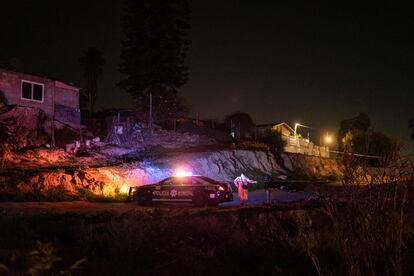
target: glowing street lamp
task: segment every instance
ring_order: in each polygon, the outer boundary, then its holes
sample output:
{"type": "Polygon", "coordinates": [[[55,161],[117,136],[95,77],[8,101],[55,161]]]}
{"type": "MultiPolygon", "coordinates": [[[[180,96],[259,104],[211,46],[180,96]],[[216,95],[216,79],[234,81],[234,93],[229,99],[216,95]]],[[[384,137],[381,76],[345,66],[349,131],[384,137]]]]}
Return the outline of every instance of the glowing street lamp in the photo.
{"type": "Polygon", "coordinates": [[[331,144],[333,140],[332,136],[331,136],[327,133],[325,137],[325,143],[327,144],[331,144]]]}
{"type": "Polygon", "coordinates": [[[294,132],[296,139],[297,137],[297,127],[299,126],[307,128],[311,128],[311,127],[304,125],[303,125],[299,123],[295,123],[294,128],[294,132]]]}
{"type": "Polygon", "coordinates": [[[322,145],[321,141],[322,143],[322,140],[325,145],[329,145],[333,143],[334,141],[334,139],[332,135],[331,135],[327,132],[325,136],[324,137],[321,137],[320,141],[320,145],[322,145]],[[322,139],[323,138],[323,141],[322,139]]]}
{"type": "Polygon", "coordinates": [[[295,123],[294,127],[294,131],[295,139],[297,136],[297,128],[300,124],[299,123],[295,123]]]}

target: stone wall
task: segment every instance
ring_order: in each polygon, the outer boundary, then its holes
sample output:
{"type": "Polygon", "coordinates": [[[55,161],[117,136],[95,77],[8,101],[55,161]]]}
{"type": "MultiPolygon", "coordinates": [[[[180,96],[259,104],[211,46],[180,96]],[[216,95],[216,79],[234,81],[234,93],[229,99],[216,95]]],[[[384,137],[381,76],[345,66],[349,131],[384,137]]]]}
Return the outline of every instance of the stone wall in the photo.
{"type": "Polygon", "coordinates": [[[329,148],[330,147],[317,145],[312,142],[308,139],[300,138],[298,138],[294,136],[282,136],[282,138],[286,143],[284,150],[289,153],[297,153],[306,155],[317,156],[327,158],[331,157],[330,156],[329,148]]]}

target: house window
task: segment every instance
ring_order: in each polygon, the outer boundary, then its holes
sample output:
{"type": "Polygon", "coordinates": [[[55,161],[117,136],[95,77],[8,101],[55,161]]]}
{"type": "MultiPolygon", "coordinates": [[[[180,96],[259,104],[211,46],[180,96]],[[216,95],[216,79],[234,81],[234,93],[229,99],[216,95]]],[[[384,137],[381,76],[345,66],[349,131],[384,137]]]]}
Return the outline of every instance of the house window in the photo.
{"type": "Polygon", "coordinates": [[[26,100],[30,100],[34,101],[43,102],[44,94],[44,86],[43,84],[27,81],[22,81],[21,98],[26,100]]]}

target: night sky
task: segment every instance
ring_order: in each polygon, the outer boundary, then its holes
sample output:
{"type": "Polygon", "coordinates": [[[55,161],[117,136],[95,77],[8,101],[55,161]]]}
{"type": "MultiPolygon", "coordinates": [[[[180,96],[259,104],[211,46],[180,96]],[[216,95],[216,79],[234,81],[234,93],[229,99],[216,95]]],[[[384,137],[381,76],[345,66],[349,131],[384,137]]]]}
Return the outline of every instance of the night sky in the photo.
{"type": "MultiPolygon", "coordinates": [[[[316,141],[319,132],[337,132],[341,119],[354,117],[362,110],[370,115],[374,127],[406,144],[405,152],[413,152],[413,145],[409,138],[408,119],[414,116],[414,50],[414,18],[408,6],[400,6],[389,0],[387,5],[376,2],[362,1],[358,4],[331,5],[304,4],[299,1],[283,1],[288,3],[277,3],[280,1],[256,1],[217,0],[203,1],[191,1],[192,15],[191,48],[189,54],[190,80],[180,93],[192,107],[193,116],[198,112],[199,118],[212,118],[221,119],[227,114],[234,111],[245,111],[251,114],[256,123],[284,121],[292,124],[298,122],[314,127],[311,133],[316,141]]],[[[107,1],[20,1],[16,0],[6,5],[2,4],[0,47],[0,63],[12,62],[24,70],[61,78],[82,86],[82,74],[77,60],[85,49],[92,46],[102,51],[107,61],[101,81],[97,109],[130,106],[131,98],[113,84],[122,78],[117,69],[119,63],[120,41],[123,36],[120,20],[122,15],[123,2],[107,1]]]]}

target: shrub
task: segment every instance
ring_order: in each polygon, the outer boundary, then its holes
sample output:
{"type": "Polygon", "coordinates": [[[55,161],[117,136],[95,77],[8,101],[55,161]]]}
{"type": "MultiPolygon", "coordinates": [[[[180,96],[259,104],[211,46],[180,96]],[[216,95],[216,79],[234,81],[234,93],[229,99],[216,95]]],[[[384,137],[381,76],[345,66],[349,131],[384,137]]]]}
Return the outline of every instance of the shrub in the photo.
{"type": "Polygon", "coordinates": [[[315,234],[321,231],[314,226],[315,222],[310,219],[305,219],[298,222],[303,230],[303,236],[299,243],[312,261],[318,274],[327,274],[336,275],[346,273],[346,275],[402,275],[407,274],[408,265],[407,246],[410,242],[413,229],[411,214],[413,206],[409,204],[409,199],[413,197],[413,176],[407,175],[407,171],[413,173],[414,165],[407,163],[395,164],[392,170],[388,168],[382,171],[378,170],[374,172],[359,166],[359,161],[350,156],[345,156],[343,166],[344,173],[343,184],[343,193],[340,197],[341,201],[325,198],[323,212],[328,220],[326,224],[330,225],[331,231],[315,234]],[[332,266],[332,257],[328,258],[323,254],[328,251],[333,252],[341,266],[332,266]]]}
{"type": "Polygon", "coordinates": [[[331,182],[339,182],[337,181],[341,180],[341,176],[340,176],[337,174],[333,172],[330,172],[326,177],[327,180],[331,182]]]}
{"type": "Polygon", "coordinates": [[[268,130],[263,136],[259,138],[259,141],[269,146],[271,150],[273,150],[277,152],[282,152],[284,148],[286,145],[286,141],[283,140],[281,134],[278,132],[270,130],[268,130]]]}
{"type": "Polygon", "coordinates": [[[13,150],[18,150],[27,146],[28,144],[28,137],[29,133],[27,129],[24,127],[19,127],[14,131],[14,135],[11,138],[11,144],[13,148],[13,150]]]}
{"type": "Polygon", "coordinates": [[[64,128],[56,128],[55,131],[55,136],[56,146],[60,147],[61,148],[65,148],[66,144],[72,143],[76,140],[79,140],[79,132],[77,132],[67,127],[62,127],[64,128]]]}
{"type": "Polygon", "coordinates": [[[56,250],[52,243],[43,243],[40,241],[36,241],[36,246],[32,251],[24,252],[18,256],[14,255],[11,259],[7,266],[0,263],[0,275],[70,275],[81,268],[86,259],[79,259],[67,268],[62,265],[62,258],[56,254],[56,250]]]}
{"type": "Polygon", "coordinates": [[[243,141],[238,143],[237,142],[237,147],[243,149],[249,150],[253,150],[268,151],[270,148],[266,144],[258,142],[250,141],[243,141]]]}

